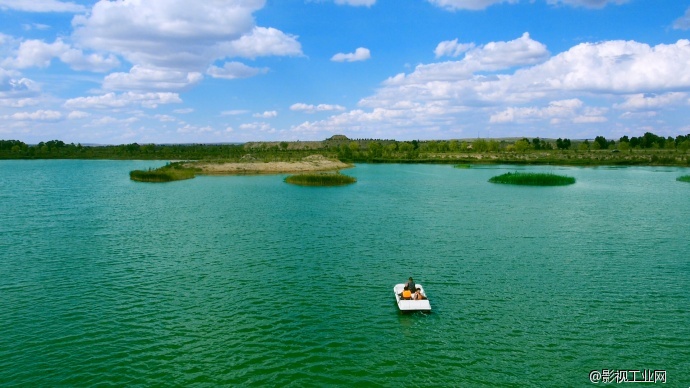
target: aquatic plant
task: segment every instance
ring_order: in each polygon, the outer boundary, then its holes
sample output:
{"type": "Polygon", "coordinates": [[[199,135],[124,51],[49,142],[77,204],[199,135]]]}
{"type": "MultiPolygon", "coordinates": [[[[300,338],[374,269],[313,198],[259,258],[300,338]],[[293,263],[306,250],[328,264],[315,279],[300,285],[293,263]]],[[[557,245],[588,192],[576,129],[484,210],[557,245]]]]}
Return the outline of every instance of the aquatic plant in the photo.
{"type": "Polygon", "coordinates": [[[531,173],[513,172],[515,173],[508,172],[508,173],[493,177],[488,182],[495,183],[523,185],[551,186],[575,184],[575,178],[567,176],[563,176],[550,173],[531,173]]]}
{"type": "Polygon", "coordinates": [[[457,164],[452,167],[462,169],[467,169],[471,168],[471,164],[457,164]]]}
{"type": "Polygon", "coordinates": [[[356,183],[356,178],[336,172],[338,173],[315,173],[292,175],[285,178],[285,183],[308,186],[338,186],[356,183]]]}
{"type": "Polygon", "coordinates": [[[677,178],[677,181],[687,182],[690,183],[690,175],[685,175],[677,178]]]}
{"type": "Polygon", "coordinates": [[[181,163],[177,162],[175,163],[169,163],[164,166],[157,169],[137,170],[130,171],[130,179],[135,181],[146,182],[168,182],[180,180],[191,179],[195,177],[195,173],[197,169],[186,168],[181,163]]]}

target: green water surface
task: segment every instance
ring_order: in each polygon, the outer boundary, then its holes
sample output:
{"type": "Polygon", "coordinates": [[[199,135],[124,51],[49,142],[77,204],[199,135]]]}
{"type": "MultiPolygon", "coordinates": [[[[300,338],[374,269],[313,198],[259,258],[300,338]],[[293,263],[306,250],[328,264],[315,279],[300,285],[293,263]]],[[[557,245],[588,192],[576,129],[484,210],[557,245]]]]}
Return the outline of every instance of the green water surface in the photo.
{"type": "Polygon", "coordinates": [[[590,386],[591,370],[665,370],[668,386],[690,387],[690,185],[675,180],[689,171],[681,168],[576,168],[495,166],[466,169],[437,165],[359,165],[345,173],[357,177],[357,184],[341,187],[301,187],[283,183],[284,176],[200,177],[161,185],[129,181],[128,171],[156,167],[161,161],[0,161],[0,386],[383,386],[590,386]],[[578,183],[564,187],[526,187],[489,184],[489,177],[516,170],[574,176],[578,183]],[[412,276],[426,287],[433,313],[404,315],[396,310],[392,288],[412,276]]]}

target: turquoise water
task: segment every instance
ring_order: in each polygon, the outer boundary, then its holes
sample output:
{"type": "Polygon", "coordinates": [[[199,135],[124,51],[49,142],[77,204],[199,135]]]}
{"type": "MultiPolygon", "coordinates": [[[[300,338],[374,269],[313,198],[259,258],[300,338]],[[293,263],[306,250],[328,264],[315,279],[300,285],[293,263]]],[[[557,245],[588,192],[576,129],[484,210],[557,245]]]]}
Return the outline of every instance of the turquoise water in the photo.
{"type": "Polygon", "coordinates": [[[360,165],[346,172],[359,180],[353,185],[331,189],[285,185],[281,176],[203,177],[163,185],[129,181],[129,170],[158,166],[160,162],[122,161],[0,161],[0,386],[162,385],[167,386],[469,386],[588,386],[590,370],[666,370],[668,386],[690,387],[690,200],[690,184],[674,180],[690,171],[678,168],[577,168],[494,166],[464,169],[438,165],[360,165]],[[552,172],[577,177],[577,184],[564,187],[525,187],[489,184],[488,178],[515,169],[552,172]],[[410,275],[425,286],[433,311],[430,315],[398,313],[391,289],[410,275]]]}

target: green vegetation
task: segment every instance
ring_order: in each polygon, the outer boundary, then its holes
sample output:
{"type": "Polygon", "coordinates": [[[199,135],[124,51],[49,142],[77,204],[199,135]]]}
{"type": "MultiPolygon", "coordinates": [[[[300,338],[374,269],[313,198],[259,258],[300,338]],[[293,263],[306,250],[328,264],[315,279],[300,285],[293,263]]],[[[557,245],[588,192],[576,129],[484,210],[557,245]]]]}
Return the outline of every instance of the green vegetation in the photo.
{"type": "Polygon", "coordinates": [[[690,183],[690,175],[684,175],[686,176],[681,176],[677,178],[677,181],[687,182],[690,183]]]}
{"type": "Polygon", "coordinates": [[[168,182],[180,180],[191,179],[195,177],[195,173],[200,170],[196,169],[188,168],[183,167],[181,163],[177,162],[178,163],[169,163],[164,166],[157,169],[141,170],[136,170],[130,171],[130,179],[135,181],[146,182],[168,182]]]}
{"type": "Polygon", "coordinates": [[[562,176],[549,173],[522,173],[518,172],[512,173],[509,172],[505,174],[493,177],[488,182],[495,183],[525,185],[548,186],[567,185],[575,183],[575,178],[567,176],[562,176]]]}
{"type": "Polygon", "coordinates": [[[317,173],[301,174],[289,176],[285,179],[285,182],[298,185],[311,186],[339,186],[351,184],[356,182],[356,178],[342,174],[338,173],[317,173]]]}
{"type": "Polygon", "coordinates": [[[454,168],[465,169],[467,169],[471,168],[471,165],[469,164],[458,164],[454,165],[454,168]]]}
{"type": "Polygon", "coordinates": [[[315,154],[349,163],[425,163],[461,165],[480,164],[568,165],[577,166],[690,166],[690,134],[664,138],[648,132],[639,137],[624,136],[617,140],[597,136],[593,139],[550,139],[532,138],[424,140],[401,141],[380,139],[350,139],[342,135],[336,135],[321,141],[297,141],[253,142],[242,144],[157,144],[95,145],[69,144],[56,140],[29,145],[17,140],[0,140],[0,159],[100,159],[151,160],[187,160],[217,162],[263,162],[298,161],[315,154]]]}

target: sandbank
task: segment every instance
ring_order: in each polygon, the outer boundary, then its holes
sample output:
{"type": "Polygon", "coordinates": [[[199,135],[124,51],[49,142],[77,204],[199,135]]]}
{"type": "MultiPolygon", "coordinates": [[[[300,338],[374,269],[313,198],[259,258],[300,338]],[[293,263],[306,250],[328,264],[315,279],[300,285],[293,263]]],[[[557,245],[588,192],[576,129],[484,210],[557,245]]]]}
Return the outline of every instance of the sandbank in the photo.
{"type": "Polygon", "coordinates": [[[268,162],[250,160],[243,162],[192,162],[185,164],[185,167],[197,168],[201,170],[199,174],[218,175],[249,174],[271,174],[294,173],[332,171],[353,167],[353,165],[341,162],[342,161],[328,159],[320,155],[311,155],[299,161],[290,161],[268,162]]]}

